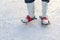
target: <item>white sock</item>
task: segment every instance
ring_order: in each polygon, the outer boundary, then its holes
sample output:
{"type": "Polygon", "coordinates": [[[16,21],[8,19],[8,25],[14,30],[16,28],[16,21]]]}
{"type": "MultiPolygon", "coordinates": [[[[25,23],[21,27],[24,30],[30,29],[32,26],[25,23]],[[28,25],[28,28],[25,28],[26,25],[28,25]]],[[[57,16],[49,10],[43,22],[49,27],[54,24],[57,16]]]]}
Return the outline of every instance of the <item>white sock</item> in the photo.
{"type": "Polygon", "coordinates": [[[47,2],[42,2],[42,17],[46,17],[47,15],[47,10],[48,6],[47,8],[48,4],[47,2]]]}
{"type": "Polygon", "coordinates": [[[34,3],[27,3],[28,14],[32,19],[35,15],[34,14],[34,8],[35,10],[34,3]]]}

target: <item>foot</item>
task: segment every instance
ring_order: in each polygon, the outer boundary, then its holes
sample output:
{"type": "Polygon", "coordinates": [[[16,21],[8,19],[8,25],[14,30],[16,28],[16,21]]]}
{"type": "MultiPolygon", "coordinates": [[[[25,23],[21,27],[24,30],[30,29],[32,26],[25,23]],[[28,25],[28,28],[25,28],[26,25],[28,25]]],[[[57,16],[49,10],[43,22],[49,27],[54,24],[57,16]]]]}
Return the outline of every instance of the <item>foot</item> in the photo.
{"type": "Polygon", "coordinates": [[[26,17],[26,18],[22,20],[23,23],[27,23],[32,21],[33,20],[38,19],[34,17],[32,18],[29,16],[26,17]]]}
{"type": "Polygon", "coordinates": [[[43,25],[47,25],[50,24],[50,23],[47,17],[41,17],[41,22],[43,25]]]}

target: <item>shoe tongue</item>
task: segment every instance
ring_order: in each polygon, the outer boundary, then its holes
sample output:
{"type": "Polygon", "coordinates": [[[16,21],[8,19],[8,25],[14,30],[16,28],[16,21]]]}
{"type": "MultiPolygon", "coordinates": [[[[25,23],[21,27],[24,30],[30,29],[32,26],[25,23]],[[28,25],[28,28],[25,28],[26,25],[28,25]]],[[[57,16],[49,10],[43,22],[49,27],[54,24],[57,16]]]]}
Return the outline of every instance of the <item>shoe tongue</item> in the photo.
{"type": "Polygon", "coordinates": [[[42,20],[48,20],[48,18],[46,17],[42,17],[42,20]]]}

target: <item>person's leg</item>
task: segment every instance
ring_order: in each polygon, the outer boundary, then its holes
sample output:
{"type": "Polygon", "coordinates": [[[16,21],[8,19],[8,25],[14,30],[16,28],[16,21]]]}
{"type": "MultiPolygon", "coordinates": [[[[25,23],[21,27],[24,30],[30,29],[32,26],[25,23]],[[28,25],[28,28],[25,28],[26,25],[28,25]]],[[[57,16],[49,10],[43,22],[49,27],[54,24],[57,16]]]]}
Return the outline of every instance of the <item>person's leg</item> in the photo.
{"type": "Polygon", "coordinates": [[[49,0],[42,0],[42,21],[43,19],[42,23],[44,24],[48,24],[47,12],[49,0]]]}
{"type": "Polygon", "coordinates": [[[36,0],[25,0],[26,5],[27,3],[28,14],[26,18],[24,19],[23,20],[24,24],[25,23],[32,21],[32,19],[36,18],[35,17],[34,12],[35,7],[34,6],[34,1],[36,0]]]}
{"type": "Polygon", "coordinates": [[[27,4],[28,14],[32,19],[34,16],[34,8],[35,10],[34,2],[30,3],[25,3],[27,4]]]}
{"type": "Polygon", "coordinates": [[[49,0],[42,0],[42,15],[43,17],[47,16],[47,12],[49,0]]]}

